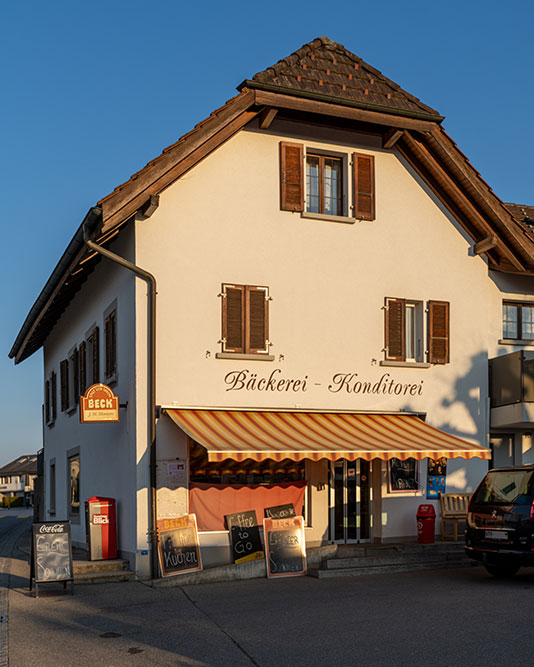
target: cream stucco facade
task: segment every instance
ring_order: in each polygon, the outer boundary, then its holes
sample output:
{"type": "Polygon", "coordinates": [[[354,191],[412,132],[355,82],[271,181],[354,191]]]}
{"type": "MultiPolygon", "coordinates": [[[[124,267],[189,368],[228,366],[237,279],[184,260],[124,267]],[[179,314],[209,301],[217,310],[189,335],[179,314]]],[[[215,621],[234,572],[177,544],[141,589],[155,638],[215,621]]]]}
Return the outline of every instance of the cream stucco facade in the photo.
{"type": "MultiPolygon", "coordinates": [[[[172,459],[188,460],[188,439],[163,411],[172,407],[281,409],[422,414],[431,425],[487,448],[490,428],[488,359],[515,348],[500,344],[502,298],[523,299],[534,292],[534,279],[490,272],[485,257],[473,254],[473,240],[395,149],[383,149],[381,141],[371,135],[276,119],[266,131],[253,121],[161,193],[158,209],[148,219],[138,215],[110,247],[157,278],[157,340],[156,403],[163,408],[157,424],[157,457],[162,467],[172,459]],[[280,210],[279,149],[281,141],[300,142],[306,151],[342,157],[345,216],[335,218],[280,210]],[[418,363],[384,361],[384,307],[387,296],[412,300],[418,310],[421,344],[426,347],[426,307],[431,299],[450,303],[450,363],[428,365],[424,348],[418,363]],[[221,284],[269,286],[269,360],[257,355],[221,358],[221,284]],[[351,218],[351,156],[354,151],[375,157],[376,218],[369,223],[351,218]],[[273,377],[302,381],[278,392],[248,380],[273,377]],[[390,388],[375,394],[364,390],[365,382],[390,388]]],[[[45,428],[46,518],[71,518],[74,543],[84,544],[83,502],[95,494],[118,498],[119,547],[141,577],[148,574],[149,486],[146,283],[103,258],[52,330],[44,345],[45,380],[96,325],[102,329],[105,310],[116,304],[118,372],[114,389],[123,405],[120,424],[80,425],[77,412],[58,412],[54,425],[45,428]],[[67,457],[80,453],[80,516],[68,515],[67,457]],[[55,506],[51,508],[50,465],[55,465],[55,506]]],[[[395,540],[416,537],[416,507],[426,501],[426,465],[419,463],[419,490],[392,494],[387,489],[387,463],[376,459],[372,465],[372,539],[395,540]]],[[[331,540],[330,522],[333,499],[327,461],[306,464],[308,516],[307,543],[314,546],[331,540]]],[[[472,492],[488,468],[487,460],[448,460],[447,491],[472,492]]],[[[167,489],[161,475],[157,509],[160,517],[177,516],[188,512],[187,477],[179,488],[167,489]]],[[[229,558],[227,532],[201,534],[205,564],[221,563],[229,558]]],[[[531,444],[521,436],[516,462],[532,460],[531,444]]]]}

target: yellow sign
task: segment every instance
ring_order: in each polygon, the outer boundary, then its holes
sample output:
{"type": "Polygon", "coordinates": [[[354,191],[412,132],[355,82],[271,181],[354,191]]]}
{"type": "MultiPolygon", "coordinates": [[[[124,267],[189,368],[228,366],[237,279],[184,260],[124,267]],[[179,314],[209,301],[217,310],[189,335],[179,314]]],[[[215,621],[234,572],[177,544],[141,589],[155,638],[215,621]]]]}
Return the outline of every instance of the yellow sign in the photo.
{"type": "Polygon", "coordinates": [[[101,383],[97,383],[88,388],[83,396],[80,397],[80,419],[81,423],[86,423],[119,422],[119,399],[108,386],[101,383]]]}

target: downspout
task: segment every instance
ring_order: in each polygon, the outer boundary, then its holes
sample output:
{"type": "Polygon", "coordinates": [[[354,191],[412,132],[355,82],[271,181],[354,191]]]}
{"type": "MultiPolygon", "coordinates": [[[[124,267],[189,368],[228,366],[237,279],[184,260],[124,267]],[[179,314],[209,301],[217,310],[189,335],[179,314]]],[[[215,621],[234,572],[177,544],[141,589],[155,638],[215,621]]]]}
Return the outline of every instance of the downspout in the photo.
{"type": "MultiPolygon", "coordinates": [[[[149,540],[151,548],[151,575],[152,579],[158,578],[159,574],[157,551],[158,538],[157,533],[156,478],[156,396],[155,392],[156,372],[156,280],[153,275],[125,259],[90,240],[88,231],[84,220],[83,227],[83,236],[85,245],[89,248],[132,272],[147,282],[148,286],[148,307],[149,311],[148,332],[148,393],[150,429],[149,433],[150,447],[150,491],[149,495],[150,513],[149,540]]],[[[100,209],[93,208],[93,210],[100,217],[101,213],[100,209]]]]}

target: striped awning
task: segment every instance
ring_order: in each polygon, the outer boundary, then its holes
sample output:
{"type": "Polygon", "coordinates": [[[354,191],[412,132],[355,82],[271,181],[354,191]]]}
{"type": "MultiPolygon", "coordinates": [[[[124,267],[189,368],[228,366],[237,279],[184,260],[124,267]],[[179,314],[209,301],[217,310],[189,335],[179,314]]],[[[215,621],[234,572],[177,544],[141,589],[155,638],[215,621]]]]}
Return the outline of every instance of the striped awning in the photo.
{"type": "Polygon", "coordinates": [[[271,459],[277,461],[288,459],[299,461],[304,459],[319,460],[391,459],[458,458],[476,458],[489,459],[491,454],[489,449],[447,433],[426,423],[416,416],[401,414],[371,414],[234,410],[168,409],[167,413],[184,432],[207,450],[209,460],[216,463],[229,458],[238,461],[249,459],[260,461],[271,459]]]}

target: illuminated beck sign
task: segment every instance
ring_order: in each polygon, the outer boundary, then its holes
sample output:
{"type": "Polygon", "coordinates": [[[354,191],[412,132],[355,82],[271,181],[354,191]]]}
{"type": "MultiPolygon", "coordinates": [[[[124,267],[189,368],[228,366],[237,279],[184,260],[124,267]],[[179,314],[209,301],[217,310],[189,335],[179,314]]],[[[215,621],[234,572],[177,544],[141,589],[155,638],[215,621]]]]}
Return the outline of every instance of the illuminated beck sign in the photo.
{"type": "Polygon", "coordinates": [[[80,419],[81,423],[119,422],[119,399],[108,386],[98,383],[89,387],[81,398],[80,403],[80,419]]]}

